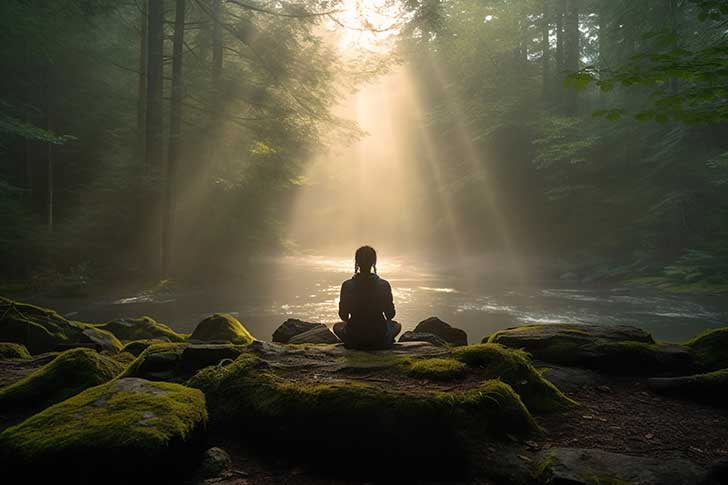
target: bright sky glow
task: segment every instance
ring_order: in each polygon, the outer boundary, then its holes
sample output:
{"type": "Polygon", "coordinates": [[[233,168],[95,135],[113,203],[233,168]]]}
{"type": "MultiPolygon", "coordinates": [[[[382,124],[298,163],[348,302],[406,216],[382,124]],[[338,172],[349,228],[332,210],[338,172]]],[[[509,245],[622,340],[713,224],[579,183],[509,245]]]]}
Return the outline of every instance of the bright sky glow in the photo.
{"type": "Polygon", "coordinates": [[[342,51],[358,49],[381,53],[391,49],[395,37],[406,14],[397,3],[390,0],[346,0],[343,4],[343,11],[337,14],[331,22],[331,27],[339,32],[339,46],[342,51]]]}

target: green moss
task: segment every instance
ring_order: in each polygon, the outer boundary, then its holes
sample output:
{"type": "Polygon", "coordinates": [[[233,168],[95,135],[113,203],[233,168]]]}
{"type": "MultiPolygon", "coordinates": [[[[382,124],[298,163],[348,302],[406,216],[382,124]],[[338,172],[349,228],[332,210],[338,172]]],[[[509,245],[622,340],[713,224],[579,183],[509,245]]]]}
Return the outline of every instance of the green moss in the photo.
{"type": "Polygon", "coordinates": [[[184,336],[175,332],[168,326],[158,322],[147,316],[131,319],[122,319],[106,323],[98,327],[113,333],[117,338],[123,341],[128,341],[152,339],[164,339],[170,342],[184,342],[184,336]]]}
{"type": "Polygon", "coordinates": [[[500,379],[512,386],[515,391],[519,394],[529,409],[535,412],[543,412],[555,410],[574,403],[550,382],[543,377],[532,365],[527,353],[521,350],[511,349],[498,344],[479,344],[453,349],[452,356],[470,366],[484,369],[487,378],[500,379]]]}
{"type": "MultiPolygon", "coordinates": [[[[52,460],[59,464],[64,463],[60,457],[83,461],[88,468],[95,466],[93,458],[104,454],[106,460],[132,467],[139,464],[126,460],[123,451],[137,450],[137,458],[149,461],[155,452],[166,449],[175,439],[187,440],[195,428],[206,421],[205,399],[201,392],[178,385],[167,383],[154,383],[137,379],[123,379],[94,387],[51,407],[4,431],[0,436],[0,448],[12,457],[27,463],[34,463],[52,460]]],[[[153,466],[159,465],[151,460],[153,466]]]]}
{"type": "Polygon", "coordinates": [[[217,313],[202,320],[195,329],[189,339],[210,342],[227,342],[237,344],[247,344],[252,343],[254,339],[244,326],[232,315],[221,313],[217,313]]]}
{"type": "MultiPolygon", "coordinates": [[[[303,426],[312,425],[319,426],[325,423],[334,430],[367,427],[382,428],[378,431],[395,438],[407,429],[431,429],[436,425],[446,426],[451,432],[455,422],[468,420],[473,427],[493,432],[524,434],[538,427],[516,393],[505,383],[495,380],[486,381],[471,391],[451,393],[426,391],[416,393],[390,392],[361,382],[343,381],[327,384],[305,384],[279,377],[257,358],[243,353],[232,365],[208,367],[189,380],[188,385],[201,389],[208,397],[212,419],[241,425],[254,424],[259,419],[271,418],[277,422],[303,426]]],[[[322,430],[308,430],[321,436],[322,430]]]]}
{"type": "Polygon", "coordinates": [[[121,377],[140,377],[152,380],[172,380],[178,372],[180,366],[182,353],[188,344],[182,343],[159,343],[147,347],[129,366],[121,377]]]}
{"type": "Polygon", "coordinates": [[[84,336],[83,341],[88,341],[94,344],[101,349],[112,352],[119,352],[122,350],[123,346],[119,340],[110,332],[91,325],[86,325],[83,331],[84,336]]]}
{"type": "Polygon", "coordinates": [[[722,327],[705,331],[684,344],[690,347],[697,360],[699,365],[706,370],[715,370],[728,368],[728,327],[722,327]]]}
{"type": "Polygon", "coordinates": [[[418,378],[424,378],[432,380],[445,381],[449,381],[459,379],[464,377],[466,372],[466,365],[456,359],[436,358],[429,359],[420,359],[410,361],[407,366],[407,372],[412,376],[418,378]]]}
{"type": "Polygon", "coordinates": [[[15,383],[0,389],[0,409],[16,409],[22,406],[24,411],[43,408],[51,404],[59,402],[84,390],[111,380],[123,371],[123,365],[90,349],[79,348],[69,350],[60,354],[52,361],[15,383]]]}
{"type": "Polygon", "coordinates": [[[129,342],[123,347],[122,351],[138,356],[151,345],[163,343],[170,343],[163,340],[153,339],[144,339],[142,340],[136,340],[129,342]]]}
{"type": "Polygon", "coordinates": [[[0,342],[0,359],[30,359],[31,357],[28,351],[24,345],[20,344],[4,342],[0,342]]]}
{"type": "Polygon", "coordinates": [[[0,341],[19,343],[23,344],[33,354],[51,351],[62,345],[79,341],[82,335],[82,327],[77,324],[70,322],[52,310],[11,300],[0,296],[0,341]]]}

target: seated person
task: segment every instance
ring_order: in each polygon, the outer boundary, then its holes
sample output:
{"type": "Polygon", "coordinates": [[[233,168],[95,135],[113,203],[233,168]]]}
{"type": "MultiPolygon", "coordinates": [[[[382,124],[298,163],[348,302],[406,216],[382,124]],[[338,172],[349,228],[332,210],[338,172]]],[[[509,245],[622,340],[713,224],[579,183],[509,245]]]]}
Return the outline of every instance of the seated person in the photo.
{"type": "Polygon", "coordinates": [[[376,253],[374,249],[368,246],[363,246],[356,251],[355,258],[355,273],[353,277],[342,284],[339,306],[339,315],[342,321],[334,325],[333,331],[344,343],[347,348],[366,350],[386,349],[392,346],[395,338],[401,329],[401,325],[391,319],[395,316],[395,311],[390,283],[376,275],[376,253]]]}

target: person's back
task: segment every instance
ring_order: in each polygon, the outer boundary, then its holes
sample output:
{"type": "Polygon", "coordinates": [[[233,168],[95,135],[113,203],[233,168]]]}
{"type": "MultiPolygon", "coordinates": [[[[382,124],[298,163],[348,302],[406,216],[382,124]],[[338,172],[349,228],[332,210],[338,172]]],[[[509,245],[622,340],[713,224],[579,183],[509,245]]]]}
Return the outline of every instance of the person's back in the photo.
{"type": "Polygon", "coordinates": [[[355,275],[342,284],[339,306],[339,316],[344,321],[334,326],[334,331],[347,347],[361,349],[380,349],[390,347],[401,328],[397,322],[392,321],[395,311],[390,283],[376,275],[376,252],[367,245],[357,250],[355,261],[355,275]],[[375,272],[370,272],[373,267],[375,272]]]}

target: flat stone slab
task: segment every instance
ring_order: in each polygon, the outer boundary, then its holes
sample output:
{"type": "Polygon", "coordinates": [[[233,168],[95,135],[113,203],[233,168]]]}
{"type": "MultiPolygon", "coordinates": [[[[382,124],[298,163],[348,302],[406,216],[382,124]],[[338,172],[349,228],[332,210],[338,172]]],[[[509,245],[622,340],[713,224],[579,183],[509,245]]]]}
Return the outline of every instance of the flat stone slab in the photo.
{"type": "Polygon", "coordinates": [[[604,483],[624,483],[646,485],[693,485],[702,481],[706,471],[689,461],[678,459],[669,460],[638,457],[614,453],[593,449],[567,448],[553,448],[542,454],[541,469],[537,482],[545,484],[592,485],[604,483]]]}

